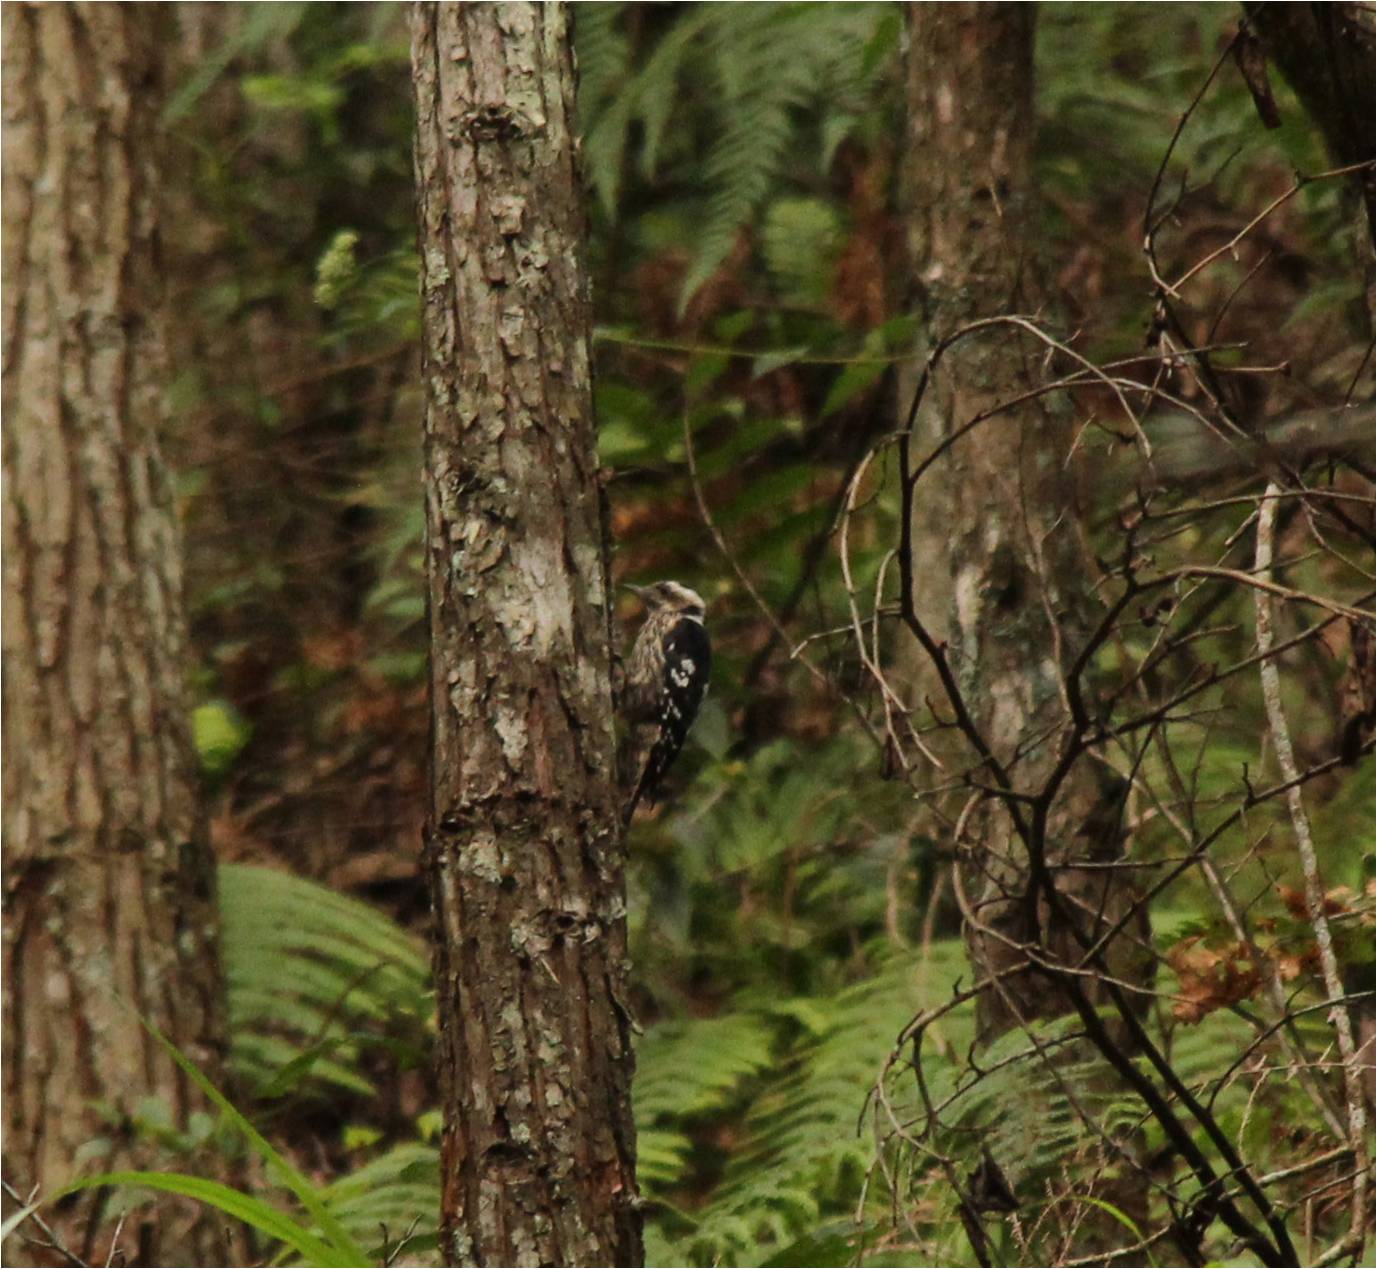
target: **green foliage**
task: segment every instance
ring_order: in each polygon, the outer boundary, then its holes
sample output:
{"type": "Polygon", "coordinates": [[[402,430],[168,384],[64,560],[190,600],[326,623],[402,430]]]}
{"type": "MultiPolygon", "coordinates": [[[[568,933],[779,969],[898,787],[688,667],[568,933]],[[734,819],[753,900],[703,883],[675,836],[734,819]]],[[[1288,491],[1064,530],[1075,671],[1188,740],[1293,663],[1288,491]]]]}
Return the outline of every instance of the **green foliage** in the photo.
{"type": "Polygon", "coordinates": [[[219,869],[222,956],[227,986],[233,1072],[260,1099],[307,1093],[324,1097],[329,1085],[369,1097],[377,1091],[359,1067],[365,1050],[385,1044],[409,1061],[423,1060],[431,1009],[428,962],[420,942],[365,905],[309,881],[265,868],[226,864],[219,869]]]}
{"type": "MultiPolygon", "coordinates": [[[[875,1151],[861,1111],[899,1031],[917,1009],[940,999],[963,964],[959,944],[947,940],[917,954],[892,955],[877,945],[874,968],[861,980],[834,990],[733,1009],[708,1018],[668,1020],[649,1027],[638,1046],[635,1097],[642,1185],[659,1200],[649,1236],[661,1263],[759,1263],[814,1231],[818,1221],[848,1217],[875,1151]],[[722,1143],[705,1166],[701,1142],[716,1135],[722,1143]]],[[[267,869],[222,866],[223,959],[228,979],[236,1074],[255,1083],[258,1099],[317,1097],[330,1082],[354,1090],[357,1058],[338,1062],[346,1044],[397,1043],[423,1030],[430,1022],[425,966],[413,941],[380,915],[309,882],[267,869]],[[268,1033],[279,1040],[271,1051],[253,1042],[268,1033]]],[[[410,1231],[412,1252],[433,1246],[439,1163],[433,1143],[419,1137],[382,1149],[352,1172],[310,1195],[312,1216],[320,1205],[350,1238],[368,1244],[385,1224],[393,1241],[410,1231]]],[[[260,1201],[216,1191],[195,1194],[282,1240],[309,1260],[301,1233],[260,1201]]],[[[355,1143],[366,1155],[377,1135],[359,1135],[355,1143]]],[[[220,1103],[244,1132],[250,1132],[239,1113],[220,1103]]],[[[836,890],[817,901],[835,902],[836,890]]],[[[743,999],[755,994],[743,981],[743,999]]],[[[787,785],[778,796],[797,796],[787,785]]]]}
{"type": "Polygon", "coordinates": [[[165,1192],[190,1198],[214,1208],[283,1244],[308,1264],[322,1266],[356,1266],[365,1263],[363,1253],[351,1242],[341,1246],[331,1244],[314,1235],[309,1229],[260,1199],[220,1183],[196,1176],[156,1171],[128,1171],[96,1175],[67,1186],[58,1196],[86,1189],[118,1186],[165,1192]]]}
{"type": "MultiPolygon", "coordinates": [[[[634,847],[629,881],[633,954],[645,982],[657,984],[663,1006],[688,1009],[697,980],[708,979],[725,995],[751,1007],[773,1006],[781,993],[830,996],[849,979],[865,973],[870,959],[861,948],[883,929],[887,880],[909,862],[909,845],[902,838],[871,836],[851,822],[851,805],[837,790],[869,756],[855,737],[845,737],[810,751],[783,739],[763,747],[743,762],[729,756],[705,763],[685,807],[667,819],[662,836],[642,838],[634,847]]],[[[901,799],[901,790],[875,782],[868,784],[876,811],[901,799]]]]}
{"type": "Polygon", "coordinates": [[[346,229],[338,232],[317,261],[314,302],[331,315],[329,343],[346,348],[378,341],[392,348],[417,339],[420,332],[420,314],[417,293],[418,282],[414,252],[407,247],[376,255],[363,264],[357,259],[358,232],[346,229]]]}
{"type": "Polygon", "coordinates": [[[149,1024],[145,1023],[182,1071],[220,1112],[229,1125],[239,1133],[250,1149],[261,1161],[270,1180],[288,1190],[318,1227],[333,1257],[332,1263],[359,1264],[364,1254],[336,1218],[320,1191],[277,1149],[260,1133],[240,1110],[183,1054],[149,1024]]]}
{"type": "Polygon", "coordinates": [[[404,1236],[407,1256],[414,1256],[436,1247],[440,1192],[439,1152],[433,1146],[420,1141],[400,1144],[331,1183],[324,1191],[324,1197],[341,1224],[357,1241],[370,1246],[379,1236],[380,1229],[386,1230],[385,1242],[373,1252],[372,1263],[385,1263],[390,1252],[404,1236]]]}
{"type": "MultiPolygon", "coordinates": [[[[867,1137],[856,1135],[861,1106],[897,1032],[915,1008],[914,961],[904,957],[855,985],[767,1003],[753,953],[739,954],[740,999],[762,1001],[702,1019],[667,1020],[650,1027],[640,1044],[635,1097],[642,1185],[669,1206],[653,1234],[669,1256],[693,1254],[693,1263],[754,1262],[808,1229],[808,1212],[845,1215],[871,1156],[867,1137]],[[685,1234],[680,1195],[703,1190],[700,1138],[725,1121],[744,1125],[741,1135],[709,1170],[720,1182],[685,1234]]],[[[370,1091],[358,1058],[369,1046],[408,1047],[430,1026],[426,967],[417,944],[376,912],[309,882],[267,869],[228,865],[220,869],[223,957],[230,993],[234,1069],[260,1099],[319,1098],[331,1086],[360,1093],[370,1091]]],[[[733,830],[704,862],[692,905],[719,906],[709,876],[724,873],[769,892],[787,854],[796,873],[795,907],[786,922],[758,911],[752,927],[766,945],[803,947],[876,907],[864,884],[872,868],[863,853],[837,877],[825,859],[838,818],[828,815],[828,798],[786,774],[790,753],[780,748],[755,760],[753,780],[727,765],[711,779],[731,781],[720,818],[676,829],[694,842],[726,824],[733,830]]],[[[381,1222],[398,1238],[414,1216],[435,1211],[435,1147],[421,1139],[388,1148],[322,1192],[334,1215],[355,1239],[371,1239],[381,1222]]],[[[936,990],[957,963],[945,944],[927,961],[926,991],[936,990]]],[[[427,1214],[407,1246],[418,1249],[435,1235],[427,1214]]]]}
{"type": "Polygon", "coordinates": [[[182,1195],[214,1207],[288,1245],[308,1263],[326,1266],[356,1266],[366,1263],[365,1254],[337,1218],[322,1190],[311,1182],[253,1126],[246,1116],[177,1048],[144,1019],[144,1025],[179,1068],[221,1114],[223,1120],[261,1162],[271,1183],[289,1191],[316,1228],[311,1230],[258,1197],[209,1179],[177,1173],[156,1171],[134,1171],[98,1174],[71,1182],[53,1197],[58,1198],[75,1191],[110,1186],[130,1186],[182,1195]]]}
{"type": "MultiPolygon", "coordinates": [[[[821,1227],[851,1217],[877,1148],[862,1111],[901,1028],[946,985],[937,976],[920,983],[915,972],[917,959],[905,955],[868,978],[830,996],[783,1002],[774,1013],[779,1032],[769,1079],[758,1083],[739,1120],[741,1128],[715,1188],[687,1217],[687,1228],[673,1237],[671,1222],[662,1222],[654,1237],[664,1239],[659,1264],[758,1264],[787,1253],[790,1246],[811,1238],[821,1227]]],[[[952,967],[948,948],[939,947],[924,968],[940,971],[952,967]]]]}
{"type": "MultiPolygon", "coordinates": [[[[918,1114],[911,1068],[896,1064],[879,1114],[866,1100],[902,1026],[966,972],[951,907],[936,892],[950,846],[830,692],[820,692],[766,625],[700,521],[699,492],[739,566],[823,671],[864,709],[870,704],[850,639],[828,636],[848,611],[837,561],[837,501],[857,455],[894,424],[892,375],[921,335],[903,286],[894,172],[900,118],[898,6],[794,4],[660,6],[576,5],[585,166],[591,187],[600,461],[608,466],[618,577],[678,576],[710,597],[716,652],[714,685],[663,809],[633,827],[628,882],[636,1010],[645,1021],[634,1093],[652,1262],[668,1264],[971,1263],[948,1178],[930,1157],[885,1140],[918,1114]],[[921,953],[921,915],[930,904],[935,934],[921,953]],[[698,491],[687,481],[687,432],[698,464],[698,491]]],[[[221,821],[277,869],[221,869],[234,1074],[269,1134],[333,1176],[316,1197],[373,1262],[434,1251],[438,1112],[382,1110],[400,1069],[425,1061],[432,1030],[424,948],[381,914],[281,870],[348,862],[351,883],[415,919],[423,897],[354,865],[375,851],[414,864],[415,824],[394,806],[358,813],[369,783],[395,784],[412,811],[421,794],[396,771],[421,761],[423,702],[424,665],[416,286],[404,14],[393,6],[248,6],[183,86],[168,116],[176,143],[190,156],[224,256],[193,293],[198,319],[221,340],[219,360],[177,384],[189,434],[213,437],[182,489],[190,510],[199,748],[221,821]],[[331,815],[302,812],[293,778],[323,757],[343,773],[310,789],[331,815]]],[[[1225,8],[1046,4],[1039,12],[1038,155],[1043,234],[1060,307],[1091,353],[1140,353],[1150,287],[1141,253],[1141,205],[1171,131],[1236,20],[1225,8]]],[[[1031,1212],[1093,1199],[1067,1182],[1107,1152],[1101,1130],[1155,1152],[1165,1143],[1081,1040],[1051,1024],[1038,1032],[1059,1059],[1049,1068],[1021,1033],[1003,1038],[972,1073],[973,1018],[967,1005],[928,1032],[921,1059],[931,1093],[953,1098],[933,1139],[968,1176],[986,1142],[1031,1212]]],[[[1165,256],[1234,231],[1300,169],[1323,165],[1304,115],[1275,76],[1285,128],[1264,135],[1228,62],[1168,165],[1164,189],[1193,191],[1161,235],[1165,256]]],[[[1152,1031],[1251,1160],[1294,1163],[1290,1125],[1314,1120],[1299,1083],[1260,1065],[1230,1069],[1256,1033],[1250,1000],[1179,1025],[1166,997],[1152,1031]]],[[[1141,757],[1141,779],[1161,791],[1173,763],[1206,830],[1268,765],[1257,703],[1231,683],[1141,757]]],[[[1216,844],[1215,856],[1273,942],[1300,957],[1307,934],[1275,898],[1296,868],[1286,819],[1265,805],[1216,844]]],[[[1371,760],[1314,810],[1328,877],[1361,891],[1372,871],[1371,760]]],[[[896,474],[887,455],[870,469],[848,543],[858,591],[870,594],[897,536],[896,474]]],[[[1338,186],[1320,183],[1268,225],[1277,258],[1331,264],[1343,250],[1338,186]]],[[[1194,870],[1158,898],[1157,947],[1228,930],[1194,870]]],[[[1346,273],[1304,264],[1301,299],[1286,317],[1288,360],[1356,289],[1346,273]]],[[[1251,600],[1191,600],[1227,660],[1250,651],[1251,600]]],[[[1314,753],[1328,744],[1324,669],[1295,675],[1297,734],[1314,753]]],[[[1168,816],[1135,801],[1134,857],[1146,866],[1182,850],[1168,816]]],[[[240,1216],[275,1221],[283,1253],[313,1260],[314,1217],[285,1217],[260,1196],[240,1216]]],[[[1090,490],[1089,554],[1113,555],[1113,483],[1090,490]]],[[[1095,663],[1105,683],[1158,637],[1146,619],[1095,663]]],[[[1190,453],[1198,428],[1148,419],[1159,454],[1190,453]]],[[[1356,917],[1340,927],[1340,952],[1359,965],[1366,929],[1356,917]]],[[[1184,648],[1161,671],[1180,680],[1202,668],[1184,648]]],[[[1296,582],[1324,590],[1323,559],[1298,566],[1296,582]]],[[[1221,515],[1221,538],[1247,532],[1242,508],[1221,515]]],[[[1153,541],[1160,560],[1194,539],[1153,541]]],[[[1308,969],[1295,998],[1319,999],[1308,969]]]]}
{"type": "Polygon", "coordinates": [[[762,245],[766,265],[783,299],[788,303],[804,307],[821,305],[828,289],[827,267],[834,261],[841,242],[841,226],[838,211],[825,201],[815,198],[780,198],[769,207],[762,230],[762,245]]]}
{"type": "MultiPolygon", "coordinates": [[[[267,869],[224,864],[219,870],[222,946],[232,1036],[231,1071],[259,1099],[319,1097],[328,1085],[372,1096],[372,1086],[356,1073],[361,1049],[371,1044],[416,1045],[430,1026],[429,970],[416,941],[381,915],[322,886],[267,869]]],[[[303,1210],[304,1221],[286,1214],[265,1197],[196,1176],[154,1171],[108,1173],[80,1179],[59,1193],[114,1185],[181,1195],[209,1205],[280,1243],[307,1265],[344,1266],[387,1263],[401,1242],[412,1256],[434,1248],[439,1205],[438,1156],[434,1147],[421,1139],[388,1149],[326,1186],[313,1185],[179,1050],[158,1036],[175,1061],[217,1108],[228,1126],[260,1159],[270,1182],[288,1191],[303,1210]],[[366,1252],[382,1229],[383,1243],[366,1252]]],[[[344,1129],[345,1144],[365,1149],[379,1141],[379,1133],[344,1129]]]]}
{"type": "Polygon", "coordinates": [[[264,48],[295,30],[309,5],[284,0],[283,3],[256,7],[246,13],[246,20],[232,27],[223,40],[205,56],[173,93],[164,113],[165,122],[173,126],[185,119],[218,80],[225,75],[235,58],[264,48]]]}
{"type": "Polygon", "coordinates": [[[230,702],[220,699],[203,703],[193,711],[192,718],[194,743],[203,771],[213,777],[222,774],[229,769],[250,738],[251,728],[230,702]]]}
{"type": "MultiPolygon", "coordinates": [[[[692,257],[679,294],[683,306],[728,257],[739,231],[750,224],[781,177],[789,173],[790,160],[805,146],[824,169],[842,138],[857,127],[871,88],[896,44],[897,29],[888,6],[866,3],[844,5],[760,3],[739,10],[717,5],[688,6],[678,11],[637,67],[630,60],[639,52],[623,32],[627,6],[586,5],[575,30],[585,87],[581,98],[588,130],[585,150],[589,179],[609,220],[619,214],[634,129],[640,129],[635,164],[647,183],[672,168],[672,181],[704,190],[692,257]],[[698,138],[708,139],[702,159],[695,152],[698,138]],[[692,130],[674,126],[687,116],[693,118],[692,130]]],[[[813,233],[830,209],[811,212],[813,233]]],[[[775,216],[797,215],[797,206],[775,216]]]]}
{"type": "Polygon", "coordinates": [[[637,1047],[638,1074],[635,1091],[637,1123],[649,1126],[673,1119],[689,1120],[731,1104],[742,1082],[770,1065],[774,1031],[767,1017],[748,1011],[707,1018],[665,1022],[652,1027],[637,1047]]]}
{"type": "MultiPolygon", "coordinates": [[[[1124,1146],[1143,1118],[1144,1109],[1138,1098],[1125,1089],[1102,1055],[1085,1040],[1077,1019],[1062,1019],[1028,1033],[1019,1028],[997,1039],[981,1054],[980,1067],[986,1073],[952,1072],[955,1082],[948,1087],[940,1077],[930,1087],[935,1098],[954,1096],[944,1121],[969,1134],[996,1159],[1015,1192],[1050,1175],[1074,1152],[1104,1144],[1111,1161],[1114,1157],[1109,1141],[1124,1146]]],[[[946,1145],[978,1159],[980,1153],[961,1141],[959,1130],[946,1145]]]]}
{"type": "Polygon", "coordinates": [[[342,290],[354,280],[357,274],[356,250],[358,243],[358,234],[351,230],[341,230],[331,242],[317,264],[314,297],[316,304],[325,309],[335,308],[339,304],[342,290]]]}

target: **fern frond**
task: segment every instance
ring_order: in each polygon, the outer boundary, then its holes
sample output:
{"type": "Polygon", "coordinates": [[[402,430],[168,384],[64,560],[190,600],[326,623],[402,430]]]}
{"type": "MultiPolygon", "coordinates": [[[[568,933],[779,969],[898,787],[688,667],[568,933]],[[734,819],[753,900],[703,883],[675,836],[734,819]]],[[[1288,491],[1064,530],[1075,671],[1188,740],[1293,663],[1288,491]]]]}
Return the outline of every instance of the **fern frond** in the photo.
{"type": "Polygon", "coordinates": [[[847,988],[800,1014],[793,1001],[780,1006],[779,1014],[793,1021],[815,1016],[822,1024],[779,1061],[780,1073],[761,1090],[745,1119],[743,1139],[732,1154],[721,1183],[700,1213],[697,1227],[674,1248],[693,1263],[746,1265],[764,1263],[790,1244],[813,1235],[823,1219],[851,1217],[863,1178],[875,1155],[875,1136],[862,1127],[862,1113],[873,1085],[902,1028],[919,1009],[944,995],[956,967],[964,963],[959,941],[935,945],[927,956],[896,957],[877,975],[847,988]]]}
{"type": "Polygon", "coordinates": [[[411,1230],[413,1236],[407,1247],[434,1242],[440,1206],[440,1167],[438,1150],[422,1143],[408,1143],[396,1147],[326,1187],[324,1197],[334,1215],[351,1235],[367,1246],[378,1238],[381,1226],[387,1226],[389,1240],[394,1242],[411,1230]]]}
{"type": "Polygon", "coordinates": [[[634,74],[628,73],[632,54],[606,5],[583,6],[593,12],[579,18],[579,48],[589,65],[581,96],[586,133],[585,158],[590,183],[609,218],[615,217],[626,151],[634,127],[639,126],[639,170],[647,181],[657,176],[681,106],[710,114],[707,152],[691,183],[710,188],[680,299],[684,305],[729,255],[739,233],[763,207],[816,117],[827,120],[821,131],[825,159],[856,124],[887,49],[895,45],[888,6],[874,3],[839,5],[770,2],[747,5],[686,5],[634,74]],[[618,90],[611,89],[614,73],[625,79],[618,90]]]}
{"type": "Polygon", "coordinates": [[[766,1067],[771,1059],[773,1032],[766,1019],[751,1012],[710,1018],[667,1022],[651,1027],[637,1048],[637,1076],[634,1092],[637,1123],[647,1128],[668,1117],[683,1119],[695,1117],[729,1105],[733,1093],[744,1079],[766,1067]]]}
{"type": "Polygon", "coordinates": [[[740,230],[763,204],[798,139],[800,112],[845,91],[860,80],[864,53],[884,6],[761,3],[726,14],[727,6],[709,7],[722,18],[712,28],[709,40],[711,66],[722,101],[721,129],[704,165],[712,188],[704,225],[680,295],[684,305],[728,256],[740,230]]]}
{"type": "Polygon", "coordinates": [[[318,1081],[366,1094],[374,1090],[355,1068],[362,1045],[383,1039],[383,1025],[414,1033],[429,1020],[429,967],[420,942],[365,905],[312,882],[270,869],[223,864],[218,871],[222,954],[230,1019],[232,1069],[251,1089],[283,1091],[282,1073],[288,1070],[303,1083],[318,1081]]]}

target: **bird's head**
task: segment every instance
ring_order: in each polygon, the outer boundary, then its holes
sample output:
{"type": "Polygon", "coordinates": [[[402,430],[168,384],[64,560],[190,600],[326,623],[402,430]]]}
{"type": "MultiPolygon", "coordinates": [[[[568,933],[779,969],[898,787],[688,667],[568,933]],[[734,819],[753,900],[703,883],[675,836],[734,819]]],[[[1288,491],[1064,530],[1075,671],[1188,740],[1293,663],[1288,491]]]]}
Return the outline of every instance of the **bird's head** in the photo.
{"type": "Polygon", "coordinates": [[[638,595],[650,610],[666,610],[676,612],[701,621],[705,613],[705,602],[695,591],[675,581],[665,580],[643,587],[628,584],[626,588],[638,595]]]}

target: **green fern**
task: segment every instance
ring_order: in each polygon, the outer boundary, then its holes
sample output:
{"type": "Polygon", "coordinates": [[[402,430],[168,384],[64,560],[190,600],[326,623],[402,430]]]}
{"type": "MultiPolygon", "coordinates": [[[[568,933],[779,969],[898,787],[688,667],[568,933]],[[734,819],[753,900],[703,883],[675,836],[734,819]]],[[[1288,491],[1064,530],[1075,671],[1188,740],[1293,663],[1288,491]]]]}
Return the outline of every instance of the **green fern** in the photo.
{"type": "Polygon", "coordinates": [[[863,1113],[875,1082],[901,1030],[918,1010],[944,996],[963,959],[958,941],[934,945],[927,955],[896,957],[879,973],[828,998],[781,1003],[773,1013],[779,1029],[775,1069],[761,1074],[721,1180],[697,1212],[677,1212],[656,1222],[647,1244],[666,1264],[765,1264],[789,1248],[824,1240],[833,1251],[854,1244],[858,1232],[851,1218],[865,1176],[876,1156],[877,1144],[863,1113]]]}
{"type": "Polygon", "coordinates": [[[441,1195],[439,1153],[433,1146],[416,1141],[397,1146],[327,1186],[323,1194],[333,1213],[349,1234],[366,1246],[376,1242],[385,1229],[385,1246],[380,1246],[374,1256],[380,1262],[384,1261],[404,1237],[406,1258],[410,1261],[417,1252],[435,1248],[441,1195]]]}
{"type": "Polygon", "coordinates": [[[365,905],[309,881],[269,869],[240,865],[222,865],[218,872],[222,949],[231,1033],[230,1061],[233,1074],[259,1096],[330,1085],[367,1095],[375,1090],[358,1069],[360,1050],[389,1036],[407,1039],[419,1050],[430,1018],[429,965],[420,942],[365,905]]]}
{"type": "MultiPolygon", "coordinates": [[[[948,1149],[965,1149],[973,1166],[987,1147],[1016,1191],[1025,1181],[1036,1182],[1050,1174],[1073,1152],[1129,1132],[1142,1121],[1142,1103],[1125,1089],[1105,1060],[1082,1035],[1078,1018],[1063,1017],[1036,1028],[1037,1046],[1021,1028],[1005,1034],[981,1052],[978,1071],[961,1071],[957,1097],[942,1118],[957,1131],[941,1138],[948,1149]]],[[[932,1090],[939,1097],[947,1092],[939,1076],[932,1090]]]]}
{"type": "Polygon", "coordinates": [[[768,1020],[752,1012],[710,1018],[667,1022],[650,1028],[637,1047],[637,1072],[633,1091],[637,1134],[637,1176],[642,1187],[652,1194],[665,1192],[684,1179],[694,1149],[685,1125],[687,1121],[727,1109],[739,1100],[742,1083],[769,1065],[774,1034],[768,1020]]]}
{"type": "Polygon", "coordinates": [[[635,1098],[638,1121],[648,1126],[671,1116],[689,1119],[730,1105],[730,1095],[742,1080],[769,1065],[774,1034],[768,1020],[752,1012],[707,1018],[663,1023],[650,1028],[638,1047],[635,1098]]]}
{"type": "Polygon", "coordinates": [[[802,152],[820,115],[825,116],[820,157],[825,167],[839,142],[855,124],[870,84],[896,41],[888,5],[865,3],[847,5],[763,3],[751,5],[687,6],[660,39],[637,73],[628,76],[617,93],[609,90],[616,68],[628,66],[628,44],[614,32],[619,13],[604,5],[578,25],[579,53],[585,69],[583,107],[587,128],[586,157],[590,181],[609,219],[616,215],[628,146],[635,126],[640,130],[639,171],[649,181],[665,160],[665,145],[680,102],[711,111],[708,150],[694,182],[710,190],[680,299],[684,305],[729,255],[740,229],[749,224],[785,171],[789,156],[802,152]]]}
{"type": "Polygon", "coordinates": [[[723,107],[723,130],[710,151],[704,168],[713,190],[709,198],[706,221],[681,292],[685,303],[728,256],[740,227],[760,208],[798,138],[798,113],[854,86],[860,76],[864,50],[884,9],[879,5],[753,5],[714,26],[710,43],[711,56],[723,107]]]}

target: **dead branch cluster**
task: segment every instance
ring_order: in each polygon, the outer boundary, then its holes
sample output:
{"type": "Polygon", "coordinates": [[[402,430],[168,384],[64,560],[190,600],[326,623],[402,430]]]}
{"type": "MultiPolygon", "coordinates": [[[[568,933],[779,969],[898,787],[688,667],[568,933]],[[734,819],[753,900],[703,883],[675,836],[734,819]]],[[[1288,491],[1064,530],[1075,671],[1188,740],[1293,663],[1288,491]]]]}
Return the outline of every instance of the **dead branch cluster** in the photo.
{"type": "MultiPolygon", "coordinates": [[[[919,1178],[947,1187],[980,1264],[998,1263],[987,1223],[994,1213],[1033,1263],[1140,1263],[1153,1247],[1206,1264],[1206,1237],[1221,1222],[1236,1250],[1268,1265],[1333,1264],[1360,1254],[1373,1218],[1371,984],[1346,983],[1335,930],[1372,923],[1372,897],[1326,886],[1324,849],[1306,804],[1324,801],[1373,746],[1373,512],[1371,343],[1341,392],[1301,391],[1285,360],[1250,364],[1251,343],[1220,336],[1267,258],[1252,240],[1306,186],[1341,181],[1370,164],[1299,176],[1235,233],[1195,258],[1164,264],[1162,244],[1192,190],[1186,179],[1164,200],[1169,148],[1142,220],[1149,335],[1142,354],[1096,365],[1040,316],[1009,314],[969,323],[930,346],[903,426],[881,438],[852,468],[833,528],[847,608],[836,625],[792,644],[815,679],[814,643],[848,637],[862,685],[848,700],[884,753],[887,770],[910,784],[948,850],[950,886],[967,939],[1000,948],[977,980],[910,1022],[874,1087],[878,1177],[894,1197],[895,1223],[922,1240],[910,1197],[919,1178]],[[1074,443],[1056,459],[1074,470],[1091,448],[1108,449],[1091,523],[1068,508],[1053,531],[1077,534],[1090,596],[1089,622],[1063,621],[1049,576],[1041,585],[1057,648],[1059,715],[1008,753],[982,726],[959,649],[932,631],[919,613],[914,508],[957,448],[980,444],[985,426],[1036,401],[1075,413],[1074,443]],[[1000,1070],[1037,1064],[1081,1123],[1081,1171],[1045,1179],[1046,1202],[1020,1210],[989,1124],[967,1113],[974,1094],[1000,1070]],[[987,339],[1018,342],[1037,381],[972,417],[946,419],[941,442],[923,450],[915,423],[956,348],[987,339]],[[1222,1091],[1243,1082],[1260,1106],[1282,1082],[1297,1087],[1314,1110],[1287,1166],[1264,1172],[1216,1111],[1222,1091]],[[1022,1041],[991,1063],[973,1043],[956,1082],[936,1089],[925,1071],[949,1018],[995,998],[1022,1041]],[[1251,1039],[1207,1077],[1182,1075],[1172,1057],[1171,1036],[1221,1008],[1245,1020],[1251,1039]],[[1263,726],[1252,762],[1240,762],[1225,793],[1201,780],[1207,749],[1246,701],[1263,726]],[[1069,779],[1091,765],[1104,777],[1105,803],[1070,846],[1055,814],[1069,779]],[[864,584],[853,546],[886,488],[899,509],[898,541],[864,584]],[[1134,1108],[1136,1121],[1106,1125],[1099,1099],[1061,1069],[1069,1051],[1087,1054],[1134,1108]],[[1170,944],[1150,923],[1154,907],[1186,887],[1214,913],[1170,944]],[[998,815],[1017,846],[1016,867],[992,860],[981,829],[998,815]],[[1084,1242],[1085,1229],[1110,1211],[1115,1239],[1084,1242]],[[1289,910],[1300,932],[1281,939],[1271,910],[1289,910]],[[1043,984],[1048,1008],[1029,1011],[1029,980],[1043,984]],[[1291,734],[1297,707],[1308,714],[1305,744],[1291,734]],[[1289,670],[1306,678],[1303,699],[1285,689],[1289,670]],[[1017,935],[991,909],[1019,908],[1017,935]],[[1241,282],[1215,276],[1242,261],[1241,282]],[[1333,720],[1326,736],[1313,736],[1327,709],[1333,720]]],[[[690,469],[700,506],[724,555],[733,560],[690,469]]],[[[782,638],[780,623],[753,588],[750,593],[782,638]]]]}

